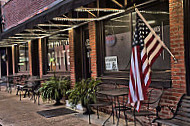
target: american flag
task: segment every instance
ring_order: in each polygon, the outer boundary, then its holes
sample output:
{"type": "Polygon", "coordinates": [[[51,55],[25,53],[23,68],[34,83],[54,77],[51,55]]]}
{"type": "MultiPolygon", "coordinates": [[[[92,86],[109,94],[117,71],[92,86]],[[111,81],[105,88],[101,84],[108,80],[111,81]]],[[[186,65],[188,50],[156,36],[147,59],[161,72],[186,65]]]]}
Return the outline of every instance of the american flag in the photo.
{"type": "Polygon", "coordinates": [[[159,56],[163,49],[163,47],[157,39],[151,32],[144,22],[142,21],[138,15],[137,14],[136,21],[136,25],[135,29],[134,38],[132,46],[132,50],[131,61],[130,72],[129,91],[129,103],[133,103],[133,104],[136,108],[137,111],[139,111],[141,106],[141,101],[146,100],[146,92],[151,82],[151,67],[154,62],[158,56],[159,56]]]}

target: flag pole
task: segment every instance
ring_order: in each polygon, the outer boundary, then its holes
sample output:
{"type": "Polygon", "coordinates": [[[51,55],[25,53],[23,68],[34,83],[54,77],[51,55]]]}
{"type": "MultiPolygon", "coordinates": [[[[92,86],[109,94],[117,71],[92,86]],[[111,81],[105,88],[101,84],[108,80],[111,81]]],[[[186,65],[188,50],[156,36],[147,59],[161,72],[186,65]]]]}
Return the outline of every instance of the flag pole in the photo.
{"type": "Polygon", "coordinates": [[[156,38],[160,43],[169,53],[173,58],[173,59],[177,64],[177,59],[175,57],[171,52],[160,38],[151,27],[145,19],[141,14],[137,8],[135,8],[135,10],[136,12],[143,21],[147,26],[150,30],[151,32],[156,38]]]}

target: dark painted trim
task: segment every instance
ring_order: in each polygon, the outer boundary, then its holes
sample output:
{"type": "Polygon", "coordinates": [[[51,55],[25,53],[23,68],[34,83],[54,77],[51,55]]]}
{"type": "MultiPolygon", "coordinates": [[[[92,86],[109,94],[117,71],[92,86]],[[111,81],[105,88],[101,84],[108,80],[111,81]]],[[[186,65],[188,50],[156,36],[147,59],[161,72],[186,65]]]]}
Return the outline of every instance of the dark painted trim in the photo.
{"type": "Polygon", "coordinates": [[[32,62],[32,75],[35,76],[39,76],[40,75],[39,66],[39,50],[38,52],[39,47],[38,43],[38,39],[34,39],[36,40],[32,40],[31,43],[31,48],[32,62]]]}
{"type": "Polygon", "coordinates": [[[186,86],[187,94],[190,95],[190,2],[189,0],[185,0],[183,1],[184,13],[184,38],[185,54],[185,58],[186,74],[186,86]]]}

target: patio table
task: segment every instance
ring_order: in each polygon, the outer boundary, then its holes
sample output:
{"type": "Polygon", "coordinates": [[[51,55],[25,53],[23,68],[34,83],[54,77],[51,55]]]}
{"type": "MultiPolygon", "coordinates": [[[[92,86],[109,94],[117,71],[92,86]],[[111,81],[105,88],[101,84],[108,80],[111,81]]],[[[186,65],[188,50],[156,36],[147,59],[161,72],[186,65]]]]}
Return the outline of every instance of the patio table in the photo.
{"type": "Polygon", "coordinates": [[[125,89],[120,88],[118,89],[110,90],[98,91],[97,93],[104,95],[111,101],[112,105],[112,111],[109,117],[104,121],[103,126],[104,126],[107,121],[111,118],[112,115],[113,117],[113,124],[115,123],[114,120],[114,111],[117,107],[119,110],[119,117],[118,117],[117,116],[117,111],[116,113],[116,117],[119,119],[117,120],[117,124],[118,126],[120,115],[120,111],[121,107],[122,107],[120,103],[120,98],[118,98],[122,96],[123,98],[123,103],[124,101],[124,96],[127,96],[128,94],[128,89],[124,88],[125,89]]]}

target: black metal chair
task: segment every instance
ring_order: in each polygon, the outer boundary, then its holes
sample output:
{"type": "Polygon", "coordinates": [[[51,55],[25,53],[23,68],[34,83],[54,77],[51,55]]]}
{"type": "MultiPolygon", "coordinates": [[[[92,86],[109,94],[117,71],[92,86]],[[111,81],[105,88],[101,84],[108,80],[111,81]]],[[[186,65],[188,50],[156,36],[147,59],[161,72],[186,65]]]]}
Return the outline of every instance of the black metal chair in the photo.
{"type": "Polygon", "coordinates": [[[143,124],[139,119],[135,118],[139,116],[144,116],[148,117],[149,121],[149,124],[152,125],[152,122],[150,117],[153,116],[158,116],[157,108],[158,110],[160,106],[160,101],[163,94],[163,87],[159,88],[149,88],[147,94],[148,97],[147,100],[143,101],[141,105],[141,108],[139,112],[136,111],[135,108],[133,108],[129,111],[126,111],[126,113],[132,115],[134,118],[134,122],[136,126],[136,121],[138,121],[142,126],[143,124]]]}
{"type": "Polygon", "coordinates": [[[39,90],[40,86],[34,90],[34,95],[33,93],[34,98],[34,102],[35,104],[37,99],[38,101],[38,105],[40,105],[40,94],[39,90]]]}
{"type": "MultiPolygon", "coordinates": [[[[21,91],[22,90],[24,85],[26,84],[26,80],[31,76],[29,75],[22,75],[16,78],[18,79],[14,80],[16,81],[15,84],[17,88],[17,92],[16,95],[18,95],[19,91],[21,91]]],[[[21,101],[21,98],[20,99],[21,101]]]]}
{"type": "Polygon", "coordinates": [[[34,91],[38,86],[39,84],[40,86],[39,82],[35,82],[31,80],[36,79],[40,77],[37,76],[30,76],[25,82],[25,83],[22,88],[21,90],[26,92],[24,94],[24,99],[26,96],[28,92],[28,97],[30,97],[30,91],[32,94],[32,98],[30,99],[33,99],[34,95],[34,91]]]}
{"type": "Polygon", "coordinates": [[[0,80],[0,92],[1,90],[1,86],[5,83],[3,79],[3,76],[0,80]]]}
{"type": "Polygon", "coordinates": [[[164,109],[170,111],[173,115],[172,117],[168,118],[162,118],[159,116],[153,120],[153,123],[157,122],[157,125],[160,126],[163,124],[165,125],[176,126],[189,126],[190,124],[189,105],[190,107],[190,96],[186,95],[188,94],[183,94],[178,102],[177,107],[174,111],[173,105],[172,107],[169,105],[165,106],[164,104],[164,106],[160,106],[160,110],[159,108],[158,112],[161,112],[162,108],[164,111],[164,109]]]}
{"type": "Polygon", "coordinates": [[[1,79],[1,85],[5,84],[6,86],[6,90],[5,91],[9,92],[7,93],[12,93],[12,87],[14,86],[13,79],[12,77],[3,76],[1,79]]]}

